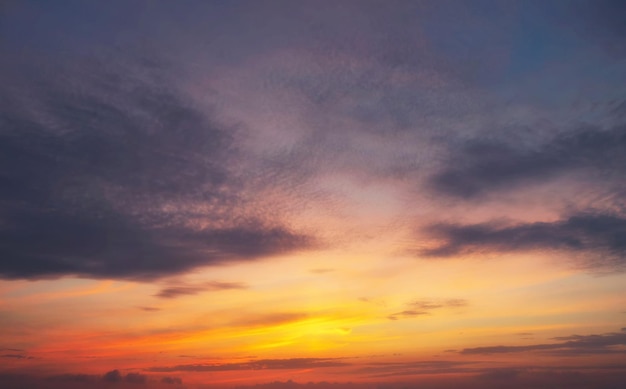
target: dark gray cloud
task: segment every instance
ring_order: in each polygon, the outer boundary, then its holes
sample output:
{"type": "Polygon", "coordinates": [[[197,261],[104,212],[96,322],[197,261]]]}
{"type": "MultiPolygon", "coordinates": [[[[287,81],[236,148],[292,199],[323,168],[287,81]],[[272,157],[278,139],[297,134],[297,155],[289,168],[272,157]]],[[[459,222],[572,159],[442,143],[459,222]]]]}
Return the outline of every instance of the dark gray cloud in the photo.
{"type": "Polygon", "coordinates": [[[565,356],[573,356],[585,354],[622,354],[626,353],[623,346],[626,346],[626,330],[621,332],[596,335],[575,335],[553,338],[560,342],[551,343],[526,345],[522,346],[491,346],[471,348],[466,348],[460,351],[461,354],[470,355],[511,353],[530,352],[540,351],[541,352],[548,352],[565,356]]]}
{"type": "Polygon", "coordinates": [[[187,295],[193,295],[204,292],[225,290],[242,289],[247,289],[247,284],[236,282],[223,282],[213,281],[195,285],[179,284],[164,288],[158,292],[155,296],[161,298],[166,298],[168,299],[181,297],[187,295]]]}
{"type": "Polygon", "coordinates": [[[582,213],[554,222],[541,222],[504,225],[496,223],[465,224],[440,224],[428,226],[427,231],[444,242],[436,247],[421,250],[419,254],[429,257],[445,257],[478,252],[511,252],[533,250],[563,250],[583,254],[588,265],[593,266],[606,266],[621,267],[626,259],[626,219],[617,215],[603,214],[586,214],[582,213]]]}
{"type": "Polygon", "coordinates": [[[125,382],[136,384],[145,384],[147,381],[147,376],[143,374],[139,373],[128,373],[124,378],[125,382]]]}
{"type": "Polygon", "coordinates": [[[595,174],[587,180],[599,180],[604,178],[611,182],[617,178],[626,176],[626,126],[621,125],[607,129],[587,128],[562,134],[543,144],[532,146],[508,143],[504,141],[472,140],[452,150],[450,158],[442,169],[430,178],[430,184],[437,192],[468,199],[487,195],[494,191],[510,189],[520,186],[544,181],[566,173],[584,170],[590,170],[595,174]]]}
{"type": "Polygon", "coordinates": [[[232,139],[233,129],[221,125],[186,99],[166,76],[160,63],[145,64],[153,57],[136,59],[118,53],[115,63],[96,58],[87,63],[50,65],[46,68],[14,63],[2,77],[8,87],[1,92],[4,103],[0,111],[0,278],[34,278],[73,275],[92,277],[151,279],[186,271],[199,266],[260,257],[311,247],[312,239],[282,226],[278,221],[263,220],[261,215],[246,216],[241,198],[245,188],[242,180],[230,171],[237,154],[232,139]]]}
{"type": "Polygon", "coordinates": [[[65,374],[51,376],[47,378],[49,381],[58,382],[63,382],[84,383],[93,383],[97,381],[101,378],[95,375],[83,374],[74,374],[69,373],[65,374]]]}
{"type": "Polygon", "coordinates": [[[103,375],[102,380],[106,382],[112,382],[110,383],[121,382],[122,380],[122,376],[118,369],[107,372],[103,375]]]}
{"type": "Polygon", "coordinates": [[[314,368],[337,367],[348,366],[349,364],[345,362],[341,362],[339,358],[293,358],[291,359],[268,359],[256,360],[239,363],[213,364],[190,364],[173,366],[157,367],[153,367],[146,369],[146,371],[155,372],[174,372],[178,371],[199,372],[233,371],[242,370],[284,370],[314,368]]]}
{"type": "Polygon", "coordinates": [[[576,31],[587,39],[591,39],[600,47],[616,58],[622,59],[626,54],[626,46],[623,42],[623,37],[626,33],[626,28],[620,17],[626,10],[626,6],[622,1],[616,0],[600,0],[598,1],[586,1],[576,4],[574,10],[580,15],[585,15],[581,19],[582,23],[578,23],[575,28],[576,31]]]}

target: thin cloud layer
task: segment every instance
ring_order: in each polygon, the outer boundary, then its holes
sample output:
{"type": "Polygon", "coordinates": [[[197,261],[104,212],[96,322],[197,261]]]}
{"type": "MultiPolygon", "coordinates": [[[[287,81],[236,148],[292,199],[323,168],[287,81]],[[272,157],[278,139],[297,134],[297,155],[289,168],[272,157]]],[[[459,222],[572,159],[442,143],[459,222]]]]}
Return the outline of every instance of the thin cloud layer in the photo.
{"type": "Polygon", "coordinates": [[[535,344],[520,346],[491,346],[470,348],[466,348],[460,351],[460,354],[470,355],[487,354],[521,353],[524,352],[546,352],[553,353],[565,356],[575,356],[585,354],[622,354],[626,353],[624,346],[626,346],[626,330],[621,332],[596,335],[575,335],[553,338],[559,342],[553,343],[535,344]]]}
{"type": "Polygon", "coordinates": [[[342,361],[338,358],[294,358],[290,359],[264,359],[238,363],[212,364],[189,364],[166,367],[152,367],[145,370],[151,372],[182,372],[186,371],[191,372],[208,372],[227,371],[250,370],[283,370],[332,367],[340,367],[347,366],[350,364],[342,361]]]}

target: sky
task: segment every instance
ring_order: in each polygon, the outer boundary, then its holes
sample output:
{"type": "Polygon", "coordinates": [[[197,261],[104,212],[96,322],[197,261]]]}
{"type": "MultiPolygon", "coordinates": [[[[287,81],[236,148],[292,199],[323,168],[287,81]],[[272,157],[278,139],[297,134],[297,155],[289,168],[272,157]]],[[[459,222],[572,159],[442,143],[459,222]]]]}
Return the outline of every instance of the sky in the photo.
{"type": "Polygon", "coordinates": [[[0,387],[39,389],[125,388],[388,389],[417,388],[619,388],[626,380],[626,34],[624,2],[603,0],[255,1],[78,1],[6,0],[0,8],[0,387]]]}

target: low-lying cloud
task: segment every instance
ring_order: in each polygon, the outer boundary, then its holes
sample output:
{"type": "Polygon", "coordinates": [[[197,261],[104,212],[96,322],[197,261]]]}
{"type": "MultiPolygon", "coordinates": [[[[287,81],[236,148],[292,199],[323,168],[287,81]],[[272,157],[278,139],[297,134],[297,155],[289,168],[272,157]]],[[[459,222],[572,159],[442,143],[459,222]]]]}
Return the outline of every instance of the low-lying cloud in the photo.
{"type": "Polygon", "coordinates": [[[517,346],[507,346],[501,345],[470,348],[466,348],[460,351],[460,354],[471,355],[534,352],[547,352],[567,356],[574,356],[584,354],[626,354],[626,331],[622,330],[621,332],[596,335],[575,335],[553,338],[558,342],[552,343],[536,344],[517,346]]]}
{"type": "Polygon", "coordinates": [[[153,372],[208,372],[227,371],[250,370],[288,370],[295,369],[318,368],[337,367],[348,366],[350,363],[343,362],[338,358],[293,358],[289,359],[267,359],[255,360],[238,363],[212,364],[190,364],[147,368],[146,371],[153,372]]]}

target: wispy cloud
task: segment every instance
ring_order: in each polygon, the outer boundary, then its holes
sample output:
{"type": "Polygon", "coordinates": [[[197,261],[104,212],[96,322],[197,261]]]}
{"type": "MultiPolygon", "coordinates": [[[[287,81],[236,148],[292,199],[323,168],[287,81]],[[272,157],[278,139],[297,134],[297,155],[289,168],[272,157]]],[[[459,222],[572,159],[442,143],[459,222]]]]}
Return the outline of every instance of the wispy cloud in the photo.
{"type": "Polygon", "coordinates": [[[256,327],[260,327],[271,326],[300,321],[311,317],[307,312],[276,312],[274,313],[270,313],[258,315],[253,315],[240,318],[233,321],[231,325],[235,326],[256,327]]]}
{"type": "Polygon", "coordinates": [[[191,364],[183,365],[147,368],[146,371],[155,372],[166,372],[185,371],[206,372],[227,371],[250,370],[286,370],[312,368],[341,367],[350,365],[338,358],[293,358],[291,359],[262,359],[239,363],[213,364],[191,364]]]}
{"type": "Polygon", "coordinates": [[[398,312],[397,312],[388,316],[388,319],[393,320],[397,320],[401,318],[407,318],[425,315],[429,315],[430,313],[426,311],[406,310],[398,312]]]}
{"type": "Polygon", "coordinates": [[[426,315],[430,315],[433,310],[437,310],[443,308],[459,308],[468,306],[468,301],[464,299],[419,299],[407,303],[407,305],[410,309],[394,313],[388,316],[389,319],[394,321],[403,318],[408,318],[426,315]]]}
{"type": "Polygon", "coordinates": [[[0,357],[4,358],[21,359],[34,359],[34,357],[21,354],[3,354],[5,355],[0,355],[0,357]]]}
{"type": "Polygon", "coordinates": [[[311,269],[310,272],[316,274],[323,274],[333,272],[336,270],[332,268],[314,268],[316,269],[311,269]]]}
{"type": "Polygon", "coordinates": [[[626,330],[621,332],[595,335],[575,335],[553,338],[559,342],[552,343],[536,344],[517,346],[490,346],[470,348],[466,348],[460,351],[461,354],[471,355],[486,354],[520,353],[525,352],[546,352],[572,356],[584,354],[621,354],[626,353],[623,346],[626,346],[626,330]]]}
{"type": "Polygon", "coordinates": [[[470,372],[476,371],[475,366],[477,362],[469,361],[447,360],[428,360],[424,361],[394,362],[383,362],[370,364],[357,370],[358,372],[367,374],[371,377],[387,377],[413,375],[436,374],[448,374],[470,372]]]}
{"type": "Polygon", "coordinates": [[[166,287],[160,290],[155,296],[161,298],[169,299],[176,298],[188,295],[195,295],[204,292],[239,289],[245,289],[249,287],[246,284],[237,282],[223,282],[213,281],[204,283],[191,285],[185,284],[179,284],[166,287]]]}
{"type": "Polygon", "coordinates": [[[143,311],[150,312],[154,312],[159,311],[162,309],[157,307],[143,306],[136,307],[143,311]]]}

